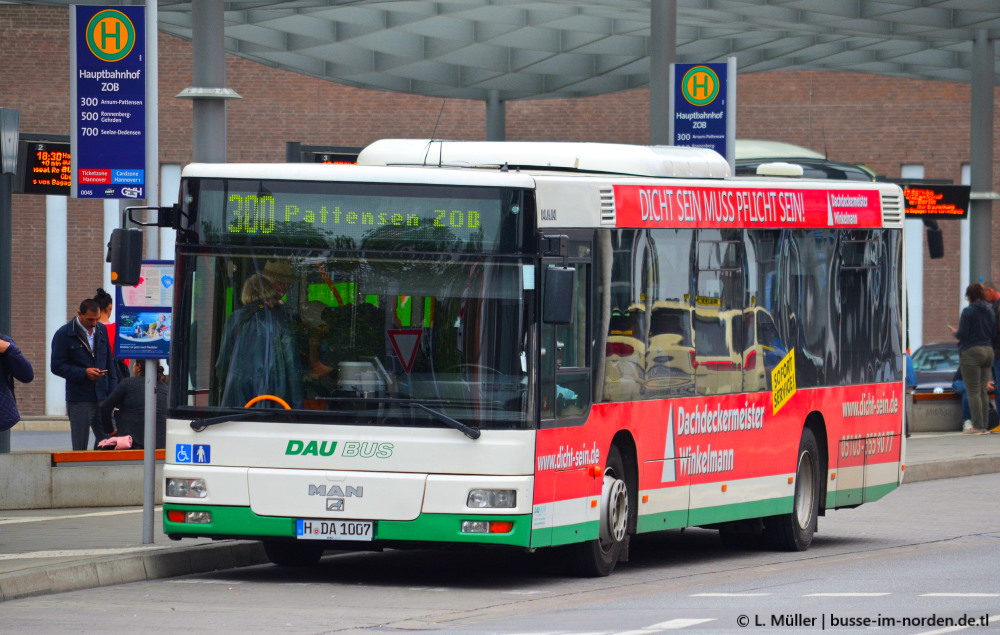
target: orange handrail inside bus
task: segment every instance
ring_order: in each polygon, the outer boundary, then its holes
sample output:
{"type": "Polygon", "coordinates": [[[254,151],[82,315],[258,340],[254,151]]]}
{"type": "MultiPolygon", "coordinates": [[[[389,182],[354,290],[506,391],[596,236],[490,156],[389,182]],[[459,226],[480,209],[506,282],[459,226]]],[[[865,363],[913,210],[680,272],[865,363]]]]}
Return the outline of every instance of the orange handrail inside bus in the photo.
{"type": "Polygon", "coordinates": [[[245,404],[244,408],[249,408],[258,402],[266,400],[274,401],[282,405],[285,409],[290,410],[291,408],[287,402],[281,398],[273,395],[259,395],[253,398],[245,404]]]}

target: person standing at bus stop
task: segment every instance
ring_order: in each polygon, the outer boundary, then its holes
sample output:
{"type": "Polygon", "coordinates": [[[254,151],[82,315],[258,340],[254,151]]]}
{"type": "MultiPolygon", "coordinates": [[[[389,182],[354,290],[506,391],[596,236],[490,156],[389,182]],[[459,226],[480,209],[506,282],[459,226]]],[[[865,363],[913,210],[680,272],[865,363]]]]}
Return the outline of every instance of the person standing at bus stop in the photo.
{"type": "Polygon", "coordinates": [[[130,376],[128,360],[119,359],[114,355],[115,347],[116,324],[113,320],[113,299],[111,295],[102,288],[98,288],[94,300],[98,303],[100,315],[99,320],[106,328],[113,357],[114,357],[114,367],[117,373],[117,378],[119,382],[123,381],[130,376]]]}
{"type": "Polygon", "coordinates": [[[106,437],[99,417],[99,405],[114,389],[118,382],[107,330],[99,321],[100,315],[99,306],[96,300],[89,298],[81,302],[77,315],[65,325],[56,330],[51,342],[50,368],[52,373],[65,379],[65,395],[71,431],[72,450],[86,450],[89,431],[93,431],[95,438],[94,448],[106,437]]]}
{"type": "Polygon", "coordinates": [[[992,372],[994,355],[993,350],[993,342],[997,327],[997,322],[990,305],[986,302],[983,285],[974,282],[967,287],[966,298],[969,304],[961,313],[958,329],[948,325],[958,340],[959,356],[959,366],[968,391],[971,417],[973,424],[972,429],[962,432],[972,434],[985,434],[989,432],[988,425],[989,402],[987,388],[992,372]]]}
{"type": "Polygon", "coordinates": [[[34,376],[32,367],[29,361],[24,357],[12,338],[4,334],[0,334],[0,431],[7,431],[20,421],[20,416],[16,403],[14,392],[14,378],[23,383],[32,382],[34,376]]]}
{"type": "Polygon", "coordinates": [[[983,282],[985,301],[990,304],[999,329],[994,334],[992,345],[994,351],[993,374],[992,378],[995,383],[1000,381],[1000,291],[993,282],[983,282]]]}

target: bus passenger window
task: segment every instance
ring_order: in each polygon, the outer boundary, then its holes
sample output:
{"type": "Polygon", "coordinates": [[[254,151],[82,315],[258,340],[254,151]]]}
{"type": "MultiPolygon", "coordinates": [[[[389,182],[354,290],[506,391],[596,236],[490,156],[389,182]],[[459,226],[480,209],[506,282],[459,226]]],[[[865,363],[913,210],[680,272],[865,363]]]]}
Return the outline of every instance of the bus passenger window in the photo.
{"type": "Polygon", "coordinates": [[[693,342],[692,322],[693,310],[686,300],[660,300],[653,304],[649,333],[649,344],[646,360],[646,389],[648,397],[653,398],[668,396],[682,396],[694,394],[695,385],[695,350],[693,342]]]}
{"type": "Polygon", "coordinates": [[[643,399],[645,376],[644,364],[646,347],[645,342],[646,325],[645,307],[637,302],[626,310],[612,309],[605,351],[604,401],[625,401],[643,399]]]}

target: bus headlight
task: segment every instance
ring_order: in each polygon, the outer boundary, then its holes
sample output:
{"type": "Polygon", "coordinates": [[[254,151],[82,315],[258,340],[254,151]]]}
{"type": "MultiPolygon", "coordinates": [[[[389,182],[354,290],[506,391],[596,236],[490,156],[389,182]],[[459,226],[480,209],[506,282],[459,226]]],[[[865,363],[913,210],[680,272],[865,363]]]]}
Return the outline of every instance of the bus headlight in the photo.
{"type": "Polygon", "coordinates": [[[470,491],[467,498],[467,507],[472,508],[512,508],[516,507],[516,490],[500,490],[476,489],[470,491]]]}
{"type": "Polygon", "coordinates": [[[207,497],[207,486],[205,480],[200,478],[193,479],[171,478],[167,478],[165,490],[168,497],[203,498],[207,497]]]}

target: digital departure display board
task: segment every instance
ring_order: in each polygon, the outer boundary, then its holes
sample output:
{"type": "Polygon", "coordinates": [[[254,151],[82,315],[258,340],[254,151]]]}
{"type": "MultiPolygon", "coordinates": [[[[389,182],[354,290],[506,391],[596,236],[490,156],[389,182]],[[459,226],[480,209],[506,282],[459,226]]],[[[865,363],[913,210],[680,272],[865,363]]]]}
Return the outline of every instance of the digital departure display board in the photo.
{"type": "Polygon", "coordinates": [[[966,217],[970,198],[970,186],[964,185],[940,184],[908,184],[903,186],[906,204],[905,211],[905,217],[944,219],[950,218],[959,219],[966,217]]]}
{"type": "Polygon", "coordinates": [[[328,152],[313,152],[308,154],[314,163],[335,164],[357,164],[358,153],[328,152]]]}
{"type": "Polygon", "coordinates": [[[19,176],[20,192],[27,194],[60,195],[69,197],[71,182],[71,165],[70,142],[65,142],[23,139],[19,140],[19,176]]]}
{"type": "Polygon", "coordinates": [[[279,181],[221,181],[212,179],[201,181],[198,198],[198,216],[203,237],[208,241],[230,244],[264,244],[286,246],[328,246],[351,249],[365,248],[380,249],[411,248],[434,251],[495,251],[500,243],[504,217],[517,214],[519,209],[501,211],[501,191],[496,188],[462,188],[446,186],[407,186],[279,181]]]}

